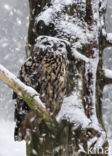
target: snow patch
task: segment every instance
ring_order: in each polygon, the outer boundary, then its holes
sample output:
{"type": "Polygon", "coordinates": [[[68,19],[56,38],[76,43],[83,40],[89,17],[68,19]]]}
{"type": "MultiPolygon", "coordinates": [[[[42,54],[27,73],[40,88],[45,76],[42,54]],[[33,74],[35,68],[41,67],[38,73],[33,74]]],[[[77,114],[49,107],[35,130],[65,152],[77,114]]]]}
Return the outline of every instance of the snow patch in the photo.
{"type": "Polygon", "coordinates": [[[14,129],[15,125],[14,122],[8,121],[6,121],[2,119],[1,121],[0,119],[0,156],[9,156],[7,155],[14,156],[25,156],[26,154],[26,146],[24,141],[20,142],[15,142],[14,139],[14,129]]]}
{"type": "Polygon", "coordinates": [[[65,98],[62,105],[61,109],[58,115],[57,116],[57,121],[59,121],[63,119],[66,119],[72,123],[74,123],[76,125],[80,125],[84,128],[88,127],[87,126],[90,122],[90,121],[86,116],[84,112],[84,110],[82,105],[82,101],[81,100],[75,92],[73,94],[68,97],[65,98]]]}
{"type": "Polygon", "coordinates": [[[106,69],[104,69],[105,77],[112,79],[112,70],[106,69]]]}
{"type": "Polygon", "coordinates": [[[38,19],[37,17],[36,19],[37,24],[39,21],[44,20],[45,24],[47,25],[51,22],[52,22],[55,15],[55,13],[53,9],[54,8],[49,8],[45,10],[46,11],[41,12],[39,16],[38,15],[38,19]]]}
{"type": "Polygon", "coordinates": [[[76,57],[74,58],[76,58],[80,59],[87,63],[89,62],[89,59],[85,56],[77,51],[76,50],[75,48],[70,49],[72,50],[72,55],[76,57]]]}
{"type": "Polygon", "coordinates": [[[107,41],[112,42],[112,33],[108,33],[107,36],[106,40],[107,38],[107,41]]]}

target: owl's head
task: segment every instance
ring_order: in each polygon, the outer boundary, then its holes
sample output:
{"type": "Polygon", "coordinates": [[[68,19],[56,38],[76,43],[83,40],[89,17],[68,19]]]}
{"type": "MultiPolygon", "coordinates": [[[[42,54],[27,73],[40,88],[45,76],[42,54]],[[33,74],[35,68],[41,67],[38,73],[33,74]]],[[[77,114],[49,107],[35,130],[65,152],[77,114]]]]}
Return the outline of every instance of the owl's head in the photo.
{"type": "Polygon", "coordinates": [[[64,40],[53,37],[45,36],[40,36],[36,39],[36,43],[34,49],[37,48],[44,50],[42,51],[46,50],[51,52],[51,51],[56,54],[61,55],[65,53],[66,55],[67,51],[67,47],[69,46],[69,42],[68,42],[64,40]]]}

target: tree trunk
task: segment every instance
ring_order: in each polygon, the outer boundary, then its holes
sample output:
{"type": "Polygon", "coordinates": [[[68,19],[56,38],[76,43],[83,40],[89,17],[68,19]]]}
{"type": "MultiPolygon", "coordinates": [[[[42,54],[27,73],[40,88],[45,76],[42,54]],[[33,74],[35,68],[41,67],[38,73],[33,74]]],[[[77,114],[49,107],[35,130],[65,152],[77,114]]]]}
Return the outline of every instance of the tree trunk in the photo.
{"type": "MultiPolygon", "coordinates": [[[[89,119],[90,123],[86,128],[82,129],[82,125],[74,126],[75,124],[70,121],[66,120],[60,121],[59,126],[56,133],[51,132],[43,120],[37,127],[37,132],[34,133],[30,142],[27,142],[27,156],[33,156],[37,155],[42,156],[82,156],[87,155],[89,147],[87,143],[92,140],[95,136],[98,139],[92,143],[90,147],[94,147],[102,136],[105,130],[102,118],[102,103],[101,99],[103,95],[103,88],[106,83],[104,76],[102,60],[103,49],[105,48],[105,43],[103,35],[103,30],[105,26],[101,24],[101,20],[105,21],[104,20],[105,8],[102,8],[103,1],[96,0],[74,1],[54,0],[53,2],[50,0],[29,0],[30,15],[29,22],[28,36],[27,40],[26,49],[26,53],[27,57],[32,55],[35,43],[35,39],[41,35],[50,36],[54,37],[68,41],[70,45],[67,50],[69,59],[67,75],[67,90],[66,97],[70,97],[73,92],[77,93],[77,97],[81,100],[82,106],[84,108],[86,117],[89,119]]],[[[101,145],[103,148],[108,147],[108,142],[104,141],[101,145]]],[[[90,151],[89,155],[94,155],[94,151],[90,151]]],[[[96,150],[96,155],[100,155],[101,150],[98,154],[96,150]]],[[[104,156],[108,153],[103,153],[104,156]]],[[[75,115],[75,108],[74,113],[75,115]]]]}

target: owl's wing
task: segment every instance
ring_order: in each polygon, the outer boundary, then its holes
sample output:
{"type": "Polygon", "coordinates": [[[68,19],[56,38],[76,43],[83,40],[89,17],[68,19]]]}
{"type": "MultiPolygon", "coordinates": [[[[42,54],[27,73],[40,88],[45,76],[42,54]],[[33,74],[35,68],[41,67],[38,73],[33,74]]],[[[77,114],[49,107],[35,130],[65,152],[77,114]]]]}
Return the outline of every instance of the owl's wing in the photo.
{"type": "MultiPolygon", "coordinates": [[[[40,86],[38,79],[39,81],[39,76],[40,74],[39,73],[42,59],[42,55],[41,57],[40,52],[36,52],[33,56],[27,59],[27,60],[21,68],[20,72],[19,73],[18,78],[24,83],[29,86],[33,87],[38,93],[40,90],[40,88],[41,84],[40,86]]],[[[16,99],[15,112],[15,118],[16,124],[14,138],[15,136],[15,140],[22,140],[24,139],[22,135],[22,133],[20,129],[21,129],[22,123],[23,122],[26,115],[30,110],[29,106],[24,102],[24,100],[15,93],[13,93],[13,98],[16,99]]]]}

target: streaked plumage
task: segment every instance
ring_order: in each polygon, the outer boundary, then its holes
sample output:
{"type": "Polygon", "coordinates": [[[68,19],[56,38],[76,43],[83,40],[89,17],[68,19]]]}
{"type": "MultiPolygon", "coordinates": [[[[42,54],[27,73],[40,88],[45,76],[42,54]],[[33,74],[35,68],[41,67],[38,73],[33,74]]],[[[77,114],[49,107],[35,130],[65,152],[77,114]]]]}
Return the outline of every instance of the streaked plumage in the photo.
{"type": "MultiPolygon", "coordinates": [[[[50,112],[52,116],[56,116],[60,109],[66,90],[66,73],[67,61],[66,44],[63,40],[55,39],[55,38],[43,36],[44,37],[39,37],[36,42],[34,49],[34,54],[28,59],[27,60],[21,68],[21,69],[19,73],[19,79],[27,85],[33,87],[39,94],[40,92],[40,99],[45,103],[46,107],[50,112]]],[[[15,117],[16,121],[15,136],[15,140],[20,140],[25,139],[26,134],[23,130],[22,126],[24,127],[25,120],[26,116],[31,115],[31,111],[27,104],[18,96],[14,96],[16,99],[15,117]]],[[[27,132],[27,128],[31,129],[30,125],[25,128],[27,132]]]]}

